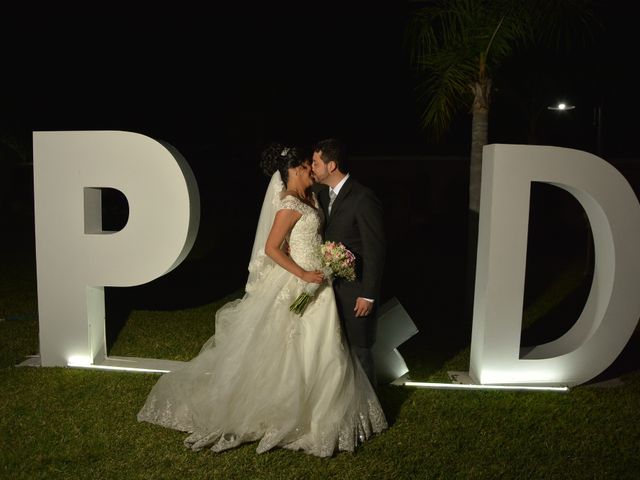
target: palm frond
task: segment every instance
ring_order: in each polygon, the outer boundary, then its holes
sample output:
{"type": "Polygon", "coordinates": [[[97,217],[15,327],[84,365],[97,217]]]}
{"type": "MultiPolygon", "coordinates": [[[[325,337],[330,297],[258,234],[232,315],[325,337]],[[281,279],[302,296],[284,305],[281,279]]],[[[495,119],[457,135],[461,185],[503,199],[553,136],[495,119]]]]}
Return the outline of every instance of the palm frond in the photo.
{"type": "Polygon", "coordinates": [[[463,62],[459,52],[451,51],[444,51],[432,55],[425,60],[423,80],[418,86],[419,100],[426,105],[421,118],[422,126],[429,131],[434,139],[440,138],[446,131],[455,115],[461,108],[470,106],[472,97],[469,86],[474,81],[477,71],[476,60],[469,56],[463,62]]]}

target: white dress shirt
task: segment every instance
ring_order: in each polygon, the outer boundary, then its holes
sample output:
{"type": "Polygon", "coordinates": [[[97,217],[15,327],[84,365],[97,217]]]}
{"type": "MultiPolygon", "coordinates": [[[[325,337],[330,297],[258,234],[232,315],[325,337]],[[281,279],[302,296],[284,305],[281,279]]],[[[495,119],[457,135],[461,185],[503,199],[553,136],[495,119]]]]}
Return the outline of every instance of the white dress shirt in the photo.
{"type": "Polygon", "coordinates": [[[330,188],[336,195],[336,197],[339,193],[339,192],[346,182],[350,175],[351,174],[346,174],[344,178],[334,187],[330,187],[330,188]]]}

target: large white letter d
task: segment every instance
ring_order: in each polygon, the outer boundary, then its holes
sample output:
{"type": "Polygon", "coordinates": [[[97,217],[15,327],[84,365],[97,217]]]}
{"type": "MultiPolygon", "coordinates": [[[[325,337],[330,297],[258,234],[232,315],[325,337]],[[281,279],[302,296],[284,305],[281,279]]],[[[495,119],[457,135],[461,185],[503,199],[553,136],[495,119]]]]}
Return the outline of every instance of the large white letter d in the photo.
{"type": "Polygon", "coordinates": [[[559,385],[574,385],[586,382],[606,369],[620,353],[632,334],[640,315],[640,297],[637,286],[640,275],[640,205],[628,182],[613,166],[594,155],[578,150],[545,146],[491,145],[484,148],[481,201],[470,371],[471,375],[482,384],[559,385]],[[534,347],[529,353],[520,350],[520,337],[525,273],[530,186],[533,181],[550,183],[571,193],[584,208],[591,226],[595,249],[595,269],[590,293],[583,311],[573,327],[563,336],[552,342],[534,347]]]}

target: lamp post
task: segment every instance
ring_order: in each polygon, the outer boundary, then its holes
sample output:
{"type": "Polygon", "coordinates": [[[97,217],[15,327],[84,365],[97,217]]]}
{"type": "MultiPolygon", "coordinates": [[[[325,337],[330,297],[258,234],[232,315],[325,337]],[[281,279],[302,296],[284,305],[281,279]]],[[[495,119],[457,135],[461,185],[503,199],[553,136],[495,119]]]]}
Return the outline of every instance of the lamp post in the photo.
{"type": "MultiPolygon", "coordinates": [[[[602,158],[603,144],[602,113],[602,105],[596,105],[593,110],[593,124],[596,128],[596,155],[602,158]]],[[[557,111],[561,112],[575,109],[575,105],[570,104],[565,102],[558,102],[557,104],[548,106],[547,107],[548,110],[557,111]]]]}
{"type": "Polygon", "coordinates": [[[596,128],[596,152],[597,156],[602,157],[603,143],[602,118],[602,105],[599,105],[594,108],[593,124],[594,124],[596,128]]]}
{"type": "Polygon", "coordinates": [[[556,135],[561,134],[560,143],[566,146],[569,143],[574,143],[573,133],[575,130],[575,116],[569,112],[577,108],[574,104],[564,100],[563,100],[551,105],[545,107],[549,110],[558,113],[551,114],[556,118],[556,122],[560,122],[557,124],[563,126],[556,131],[556,135]]]}

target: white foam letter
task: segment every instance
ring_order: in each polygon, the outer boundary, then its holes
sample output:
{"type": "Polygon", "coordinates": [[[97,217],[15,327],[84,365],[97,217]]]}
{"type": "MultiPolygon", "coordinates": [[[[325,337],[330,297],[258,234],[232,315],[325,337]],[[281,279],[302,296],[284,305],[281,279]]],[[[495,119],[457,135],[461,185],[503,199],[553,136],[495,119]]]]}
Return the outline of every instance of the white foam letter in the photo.
{"type": "Polygon", "coordinates": [[[488,145],[484,149],[480,216],[470,368],[471,376],[481,384],[560,385],[574,385],[586,382],[606,369],[620,353],[630,338],[640,315],[640,296],[637,290],[637,280],[640,276],[640,205],[628,182],[615,168],[600,158],[582,151],[557,147],[513,145],[488,145]],[[525,275],[530,186],[531,181],[545,182],[567,190],[580,202],[588,216],[594,238],[595,252],[594,276],[590,293],[583,311],[574,326],[557,340],[534,348],[524,356],[519,352],[525,275]]]}
{"type": "Polygon", "coordinates": [[[119,131],[69,131],[65,132],[33,132],[35,214],[40,350],[41,364],[45,366],[65,366],[73,359],[89,363],[99,363],[105,356],[104,286],[133,286],[151,281],[167,273],[181,263],[193,246],[199,223],[199,193],[192,171],[182,156],[172,147],[139,134],[119,131]],[[119,232],[102,231],[100,189],[109,187],[124,193],[129,205],[129,217],[126,226],[119,232]]]}

